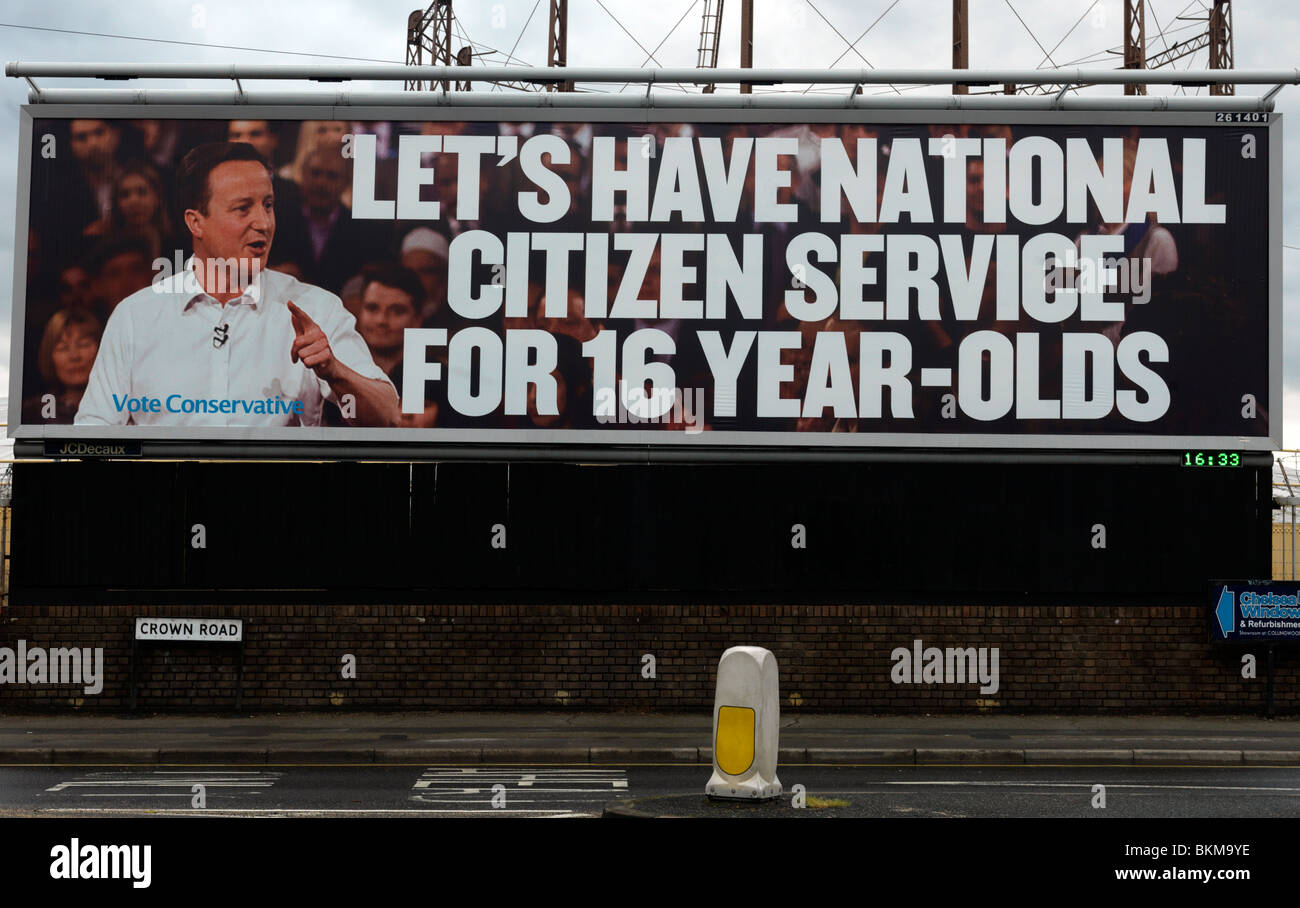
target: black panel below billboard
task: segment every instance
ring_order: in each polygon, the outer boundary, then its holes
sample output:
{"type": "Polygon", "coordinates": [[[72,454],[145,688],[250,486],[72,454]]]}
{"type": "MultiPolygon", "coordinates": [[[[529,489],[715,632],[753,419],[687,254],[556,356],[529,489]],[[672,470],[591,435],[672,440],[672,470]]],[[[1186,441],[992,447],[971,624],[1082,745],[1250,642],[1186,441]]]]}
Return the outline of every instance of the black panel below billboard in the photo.
{"type": "Polygon", "coordinates": [[[617,601],[974,602],[1200,599],[1210,578],[1269,576],[1270,478],[1265,467],[1201,470],[1170,466],[949,463],[658,464],[336,463],[265,464],[85,462],[17,465],[14,485],[11,592],[14,604],[130,602],[617,601]]]}

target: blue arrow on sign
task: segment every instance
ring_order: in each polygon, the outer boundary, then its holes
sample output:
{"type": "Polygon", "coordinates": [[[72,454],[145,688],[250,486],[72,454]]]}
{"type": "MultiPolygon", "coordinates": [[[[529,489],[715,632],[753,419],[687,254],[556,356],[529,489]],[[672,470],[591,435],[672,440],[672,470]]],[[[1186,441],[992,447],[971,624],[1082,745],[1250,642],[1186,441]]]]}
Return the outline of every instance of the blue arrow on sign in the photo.
{"type": "Polygon", "coordinates": [[[1222,633],[1225,638],[1234,630],[1235,596],[1225,585],[1222,589],[1216,608],[1216,614],[1222,633]]]}

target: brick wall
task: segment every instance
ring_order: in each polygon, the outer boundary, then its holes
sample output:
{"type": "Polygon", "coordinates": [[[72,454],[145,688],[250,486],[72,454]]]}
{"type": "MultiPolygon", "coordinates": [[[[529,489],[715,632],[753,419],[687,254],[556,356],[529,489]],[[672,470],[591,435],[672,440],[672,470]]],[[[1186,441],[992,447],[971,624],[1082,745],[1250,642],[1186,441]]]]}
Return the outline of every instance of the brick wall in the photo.
{"type": "MultiPolygon", "coordinates": [[[[132,618],[139,616],[245,618],[245,709],[603,709],[708,710],[717,658],[731,644],[768,646],[779,658],[783,709],[891,713],[1003,711],[1007,712],[1260,713],[1265,694],[1263,649],[1209,646],[1203,601],[1180,606],[966,606],[644,605],[86,606],[12,606],[0,626],[0,645],[105,647],[105,686],[99,696],[85,696],[79,687],[0,684],[0,709],[124,711],[129,702],[132,618]],[[982,695],[977,685],[896,685],[891,682],[891,651],[918,638],[927,646],[999,647],[1000,691],[982,695]],[[1259,678],[1250,682],[1239,675],[1242,652],[1256,652],[1259,678]],[[344,653],[357,657],[357,680],[339,677],[344,653]],[[655,655],[657,679],[642,679],[642,655],[655,655]]],[[[234,704],[236,646],[152,644],[141,649],[140,707],[147,710],[222,710],[234,704]]],[[[1279,714],[1295,713],[1300,704],[1300,659],[1280,651],[1275,695],[1279,714]]]]}

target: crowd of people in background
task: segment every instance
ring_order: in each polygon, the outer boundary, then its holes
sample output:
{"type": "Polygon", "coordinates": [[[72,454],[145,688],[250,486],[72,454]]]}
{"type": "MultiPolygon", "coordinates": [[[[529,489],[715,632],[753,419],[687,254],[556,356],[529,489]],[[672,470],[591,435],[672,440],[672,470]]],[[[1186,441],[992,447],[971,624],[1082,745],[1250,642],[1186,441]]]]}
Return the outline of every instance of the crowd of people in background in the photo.
{"type": "MultiPolygon", "coordinates": [[[[819,149],[822,138],[837,135],[854,158],[857,138],[880,137],[878,181],[884,183],[890,131],[852,124],[775,125],[599,124],[600,135],[616,136],[622,167],[628,155],[656,149],[670,136],[719,135],[725,155],[735,139],[782,134],[799,140],[789,185],[779,188],[777,201],[794,205],[798,217],[783,224],[756,219],[752,165],[734,224],[686,223],[634,224],[619,205],[612,223],[592,224],[590,200],[592,124],[219,120],[103,120],[37,121],[30,198],[23,423],[72,423],[106,322],[118,302],[151,283],[163,262],[173,270],[190,255],[190,240],[175,202],[174,168],[187,150],[210,140],[252,144],[272,170],[276,225],[268,266],[339,295],[376,360],[402,392],[403,336],[408,327],[460,327],[447,302],[449,245],[466,230],[486,229],[502,237],[514,230],[731,232],[738,251],[740,234],[762,235],[765,267],[762,328],[814,333],[823,330],[843,331],[857,385],[860,324],[831,318],[817,325],[798,322],[785,310],[785,293],[792,287],[783,256],[789,239],[803,231],[875,232],[879,224],[857,221],[847,204],[839,226],[821,223],[819,149]],[[358,220],[351,217],[352,166],[346,136],[376,135],[376,198],[395,198],[400,135],[533,134],[541,130],[559,136],[569,145],[569,163],[550,163],[570,188],[571,208],[558,222],[537,226],[520,216],[515,194],[536,188],[524,178],[517,158],[501,166],[487,154],[479,171],[479,219],[458,220],[456,167],[438,166],[420,198],[441,203],[441,218],[431,222],[358,220]],[[52,142],[54,154],[43,154],[41,142],[52,142]]],[[[459,416],[447,403],[445,388],[430,385],[422,412],[402,417],[412,427],[592,427],[592,367],[580,348],[606,325],[584,315],[581,269],[575,269],[565,317],[548,317],[541,266],[534,266],[527,317],[480,321],[497,332],[520,327],[543,328],[560,338],[558,377],[562,404],[559,416],[538,414],[531,395],[527,419],[496,414],[472,420],[459,416]]],[[[712,387],[711,375],[693,334],[674,320],[649,319],[619,329],[659,327],[679,342],[671,361],[680,387],[712,387]]],[[[944,365],[961,334],[993,326],[991,299],[978,325],[936,323],[925,326],[913,361],[944,365]]],[[[711,420],[708,429],[754,427],[753,363],[741,375],[736,416],[711,420]]],[[[812,343],[782,354],[795,373],[782,395],[800,399],[808,382],[812,343]]],[[[1006,228],[982,222],[982,176],[972,164],[968,192],[969,234],[1006,228]]],[[[788,421],[795,431],[858,431],[858,421],[826,414],[788,421]]],[[[1178,267],[1175,241],[1163,227],[1142,225],[1142,242],[1157,243],[1166,272],[1178,267]]],[[[658,299],[659,259],[655,252],[638,297],[658,299]]],[[[952,127],[899,126],[891,134],[935,137],[952,132],[952,127]]],[[[609,267],[611,297],[621,278],[628,253],[613,253],[609,267]]],[[[1013,138],[1009,127],[960,127],[965,135],[1013,138]]],[[[952,231],[952,225],[903,226],[906,230],[952,231]]],[[[1098,223],[1091,230],[1123,230],[1098,223]]]]}

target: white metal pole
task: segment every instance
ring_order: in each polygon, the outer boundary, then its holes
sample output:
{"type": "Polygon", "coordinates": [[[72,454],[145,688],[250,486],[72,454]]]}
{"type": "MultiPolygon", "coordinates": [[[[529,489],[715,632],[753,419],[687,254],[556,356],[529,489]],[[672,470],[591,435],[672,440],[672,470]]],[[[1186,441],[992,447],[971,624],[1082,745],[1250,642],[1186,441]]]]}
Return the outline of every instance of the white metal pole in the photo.
{"type": "Polygon", "coordinates": [[[672,92],[580,93],[456,91],[452,92],[282,90],[269,89],[97,89],[40,87],[29,91],[29,104],[239,105],[396,108],[639,109],[875,110],[1102,111],[1269,111],[1275,102],[1252,96],[1229,96],[1007,95],[999,94],[902,97],[884,94],[807,95],[776,93],[736,95],[672,92]]]}
{"type": "MultiPolygon", "coordinates": [[[[1128,83],[1155,85],[1266,84],[1300,84],[1300,69],[1244,70],[1192,70],[1162,69],[1142,70],[1065,68],[1049,69],[905,69],[723,68],[704,70],[692,67],[656,68],[600,67],[543,67],[488,66],[475,68],[475,80],[553,83],[559,78],[580,82],[685,83],[699,84],[751,82],[757,84],[877,84],[950,86],[954,81],[999,88],[1006,83],[1042,85],[1122,85],[1128,83]]],[[[148,78],[250,80],[273,79],[338,81],[440,81],[465,75],[459,67],[349,64],[324,65],[244,64],[195,64],[116,62],[84,63],[14,61],[6,64],[6,74],[12,77],[100,78],[117,79],[148,78]]]]}

